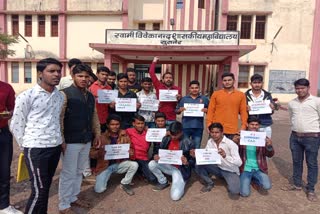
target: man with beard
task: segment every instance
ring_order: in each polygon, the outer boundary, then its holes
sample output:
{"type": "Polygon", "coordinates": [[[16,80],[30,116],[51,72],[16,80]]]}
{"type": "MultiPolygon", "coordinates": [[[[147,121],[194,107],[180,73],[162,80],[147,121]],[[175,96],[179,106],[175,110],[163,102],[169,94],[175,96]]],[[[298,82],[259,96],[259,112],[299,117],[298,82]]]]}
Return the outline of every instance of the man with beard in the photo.
{"type": "Polygon", "coordinates": [[[212,123],[221,123],[224,128],[224,135],[230,139],[232,139],[239,132],[238,125],[238,119],[239,113],[241,120],[241,130],[246,130],[247,124],[248,113],[247,112],[246,98],[243,92],[239,91],[234,88],[234,74],[229,72],[222,75],[222,83],[223,89],[220,90],[213,93],[210,99],[209,105],[207,113],[207,124],[208,128],[212,123]]]}
{"type": "Polygon", "coordinates": [[[142,87],[141,86],[136,80],[136,76],[135,69],[133,68],[127,68],[126,72],[128,77],[128,90],[132,91],[132,92],[136,93],[140,91],[141,91],[142,87]]]}
{"type": "Polygon", "coordinates": [[[172,73],[168,72],[165,72],[162,77],[162,81],[159,81],[155,73],[155,68],[156,64],[159,60],[159,57],[154,57],[154,58],[150,67],[149,72],[151,78],[155,89],[156,89],[156,95],[159,100],[159,90],[164,90],[162,89],[169,90],[178,90],[178,94],[176,95],[177,101],[173,102],[160,102],[159,105],[159,112],[161,112],[165,113],[167,121],[166,120],[166,125],[167,127],[173,122],[176,120],[176,115],[175,111],[177,103],[181,98],[181,88],[173,85],[173,77],[172,73]]]}

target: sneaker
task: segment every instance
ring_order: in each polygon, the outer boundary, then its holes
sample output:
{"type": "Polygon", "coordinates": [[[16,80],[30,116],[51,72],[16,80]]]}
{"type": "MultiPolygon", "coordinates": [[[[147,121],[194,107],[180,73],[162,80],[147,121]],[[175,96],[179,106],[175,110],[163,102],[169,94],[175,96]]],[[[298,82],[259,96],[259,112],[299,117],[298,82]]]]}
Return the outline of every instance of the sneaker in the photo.
{"type": "Polygon", "coordinates": [[[83,180],[84,183],[93,184],[96,182],[96,176],[94,175],[89,175],[91,176],[84,177],[83,180]]]}
{"type": "Polygon", "coordinates": [[[302,187],[294,186],[296,185],[290,185],[289,183],[289,185],[281,187],[281,190],[286,191],[301,191],[302,189],[302,187]]]}
{"type": "Polygon", "coordinates": [[[3,209],[0,210],[0,214],[22,214],[24,213],[16,209],[12,206],[8,206],[7,208],[3,209]]]}
{"type": "Polygon", "coordinates": [[[168,180],[166,183],[162,184],[159,183],[153,187],[153,191],[160,191],[168,187],[169,187],[169,185],[168,180]]]}
{"type": "Polygon", "coordinates": [[[214,186],[213,184],[208,184],[202,188],[201,191],[202,193],[209,192],[211,191],[214,186]]]}
{"type": "Polygon", "coordinates": [[[121,184],[120,188],[123,190],[130,196],[134,195],[134,192],[131,187],[130,184],[121,184]]]}

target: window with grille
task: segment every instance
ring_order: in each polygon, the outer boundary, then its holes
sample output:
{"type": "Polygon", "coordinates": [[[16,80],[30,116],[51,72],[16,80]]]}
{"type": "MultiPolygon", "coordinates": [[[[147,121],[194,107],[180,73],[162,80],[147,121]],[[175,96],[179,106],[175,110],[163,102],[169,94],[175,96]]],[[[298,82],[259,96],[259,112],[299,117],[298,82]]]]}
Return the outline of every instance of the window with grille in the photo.
{"type": "Polygon", "coordinates": [[[32,15],[25,15],[25,36],[27,37],[31,37],[32,35],[32,15]]]}
{"type": "Polygon", "coordinates": [[[144,23],[139,23],[138,25],[138,29],[141,30],[145,30],[146,28],[146,24],[144,23]]]}
{"type": "Polygon", "coordinates": [[[256,16],[256,20],[255,33],[255,39],[265,39],[265,30],[266,20],[266,16],[256,16]]]}
{"type": "Polygon", "coordinates": [[[58,15],[52,15],[51,18],[51,37],[58,37],[58,15]]]}
{"type": "Polygon", "coordinates": [[[240,65],[239,68],[238,86],[238,88],[248,88],[249,84],[249,74],[250,66],[246,65],[240,65]]]}
{"type": "Polygon", "coordinates": [[[45,37],[45,15],[38,15],[38,36],[41,37],[45,37]]]}
{"type": "Polygon", "coordinates": [[[112,63],[112,65],[111,70],[118,74],[119,72],[119,63],[112,63]]]}
{"type": "Polygon", "coordinates": [[[250,15],[243,15],[241,21],[241,37],[239,38],[244,39],[250,39],[251,37],[251,30],[252,16],[250,15]]]}
{"type": "Polygon", "coordinates": [[[153,23],[153,30],[160,30],[160,23],[153,23]]]}
{"type": "Polygon", "coordinates": [[[227,30],[231,31],[235,31],[237,30],[237,26],[238,16],[236,15],[228,15],[227,18],[227,30]]]}
{"type": "Polygon", "coordinates": [[[12,15],[12,35],[16,35],[14,36],[18,35],[19,31],[19,15],[12,15]]]}
{"type": "Polygon", "coordinates": [[[230,65],[224,65],[223,69],[223,73],[227,73],[230,72],[230,67],[231,69],[230,65]]]}
{"type": "Polygon", "coordinates": [[[32,83],[32,63],[30,62],[25,62],[24,65],[24,83],[32,83]]]}
{"type": "Polygon", "coordinates": [[[19,83],[19,63],[17,62],[12,62],[11,65],[11,83],[19,83]]]}
{"type": "Polygon", "coordinates": [[[254,74],[258,74],[262,76],[263,78],[264,76],[265,70],[265,66],[261,65],[255,65],[254,68],[254,74]]]}
{"type": "Polygon", "coordinates": [[[176,5],[176,9],[183,9],[184,1],[185,0],[177,0],[176,5]]]}
{"type": "Polygon", "coordinates": [[[205,8],[205,1],[203,0],[198,0],[198,8],[203,9],[205,8]]]}

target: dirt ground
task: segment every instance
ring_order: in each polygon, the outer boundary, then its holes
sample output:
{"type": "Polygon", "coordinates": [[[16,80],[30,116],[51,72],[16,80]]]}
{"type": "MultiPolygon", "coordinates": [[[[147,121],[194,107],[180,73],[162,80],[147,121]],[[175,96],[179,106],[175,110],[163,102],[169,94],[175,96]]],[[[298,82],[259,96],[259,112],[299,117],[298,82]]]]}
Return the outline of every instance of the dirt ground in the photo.
{"type": "MultiPolygon", "coordinates": [[[[219,180],[215,180],[215,187],[211,192],[203,194],[200,190],[202,186],[195,174],[193,174],[192,178],[187,185],[184,196],[180,201],[172,202],[169,195],[170,187],[160,192],[152,192],[152,186],[137,178],[132,181],[136,184],[133,187],[135,192],[135,196],[128,196],[119,186],[122,176],[118,175],[112,176],[109,182],[107,191],[101,194],[94,193],[93,189],[93,185],[83,185],[80,198],[88,200],[93,204],[92,208],[88,210],[77,208],[73,209],[78,213],[90,213],[94,214],[107,213],[186,213],[235,213],[239,214],[246,213],[284,213],[320,213],[320,200],[317,202],[309,202],[306,198],[305,192],[284,192],[280,188],[289,182],[292,172],[292,164],[290,151],[288,145],[288,141],[290,130],[288,117],[288,113],[284,111],[279,111],[274,114],[273,136],[272,138],[276,153],[274,157],[269,160],[269,174],[272,180],[273,187],[267,194],[261,193],[253,189],[250,197],[234,200],[229,198],[227,193],[225,181],[219,180]]],[[[28,181],[19,183],[15,182],[18,155],[19,151],[15,144],[14,159],[12,165],[12,174],[13,176],[11,190],[11,203],[23,211],[30,193],[30,185],[28,181]]],[[[58,213],[58,182],[61,165],[59,165],[51,187],[48,213],[58,213]]],[[[304,181],[306,181],[306,166],[304,166],[304,181]]],[[[204,140],[202,146],[205,146],[207,140],[204,140]]],[[[320,189],[318,184],[315,189],[320,189]]]]}

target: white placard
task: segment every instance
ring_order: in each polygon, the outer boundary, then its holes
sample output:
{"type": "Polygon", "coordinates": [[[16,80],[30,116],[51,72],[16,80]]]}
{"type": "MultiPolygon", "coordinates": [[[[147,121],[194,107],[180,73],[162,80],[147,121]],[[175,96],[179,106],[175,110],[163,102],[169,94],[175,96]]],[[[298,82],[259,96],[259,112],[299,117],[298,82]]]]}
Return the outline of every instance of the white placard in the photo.
{"type": "Polygon", "coordinates": [[[240,145],[247,145],[254,146],[265,147],[266,141],[266,132],[262,132],[244,131],[242,130],[240,133],[240,145]]]}
{"type": "Polygon", "coordinates": [[[130,144],[114,144],[112,145],[105,145],[105,149],[106,153],[105,154],[105,158],[103,159],[107,160],[120,159],[124,159],[129,158],[129,154],[130,144]]]}
{"type": "Polygon", "coordinates": [[[272,112],[272,110],[270,106],[270,100],[261,100],[263,101],[249,102],[248,103],[249,107],[250,105],[250,109],[249,113],[250,115],[267,114],[271,114],[272,112]]]}
{"type": "Polygon", "coordinates": [[[162,142],[163,137],[166,135],[166,128],[148,128],[146,135],[146,141],[149,142],[162,142]]]}
{"type": "Polygon", "coordinates": [[[139,110],[150,111],[158,111],[159,105],[159,100],[148,98],[141,98],[140,100],[141,106],[139,110]]]}
{"type": "Polygon", "coordinates": [[[221,164],[221,157],[217,150],[215,149],[196,149],[195,152],[196,160],[196,164],[199,165],[216,164],[221,164]]]}
{"type": "Polygon", "coordinates": [[[105,90],[99,90],[97,91],[98,99],[98,103],[110,103],[115,100],[118,96],[118,90],[107,90],[103,89],[105,90]]]}
{"type": "Polygon", "coordinates": [[[158,163],[163,164],[167,164],[182,165],[182,159],[181,161],[182,154],[182,150],[169,150],[159,149],[159,154],[158,152],[159,158],[159,159],[158,163]]]}
{"type": "Polygon", "coordinates": [[[163,102],[173,102],[177,101],[176,95],[178,94],[178,90],[159,90],[159,100],[163,102]]]}
{"type": "Polygon", "coordinates": [[[136,107],[137,99],[135,98],[116,98],[116,112],[136,112],[136,107]]]}
{"type": "Polygon", "coordinates": [[[184,103],[184,106],[185,110],[183,112],[184,116],[189,117],[202,117],[204,116],[204,112],[201,110],[204,108],[204,104],[192,103],[184,103]]]}

